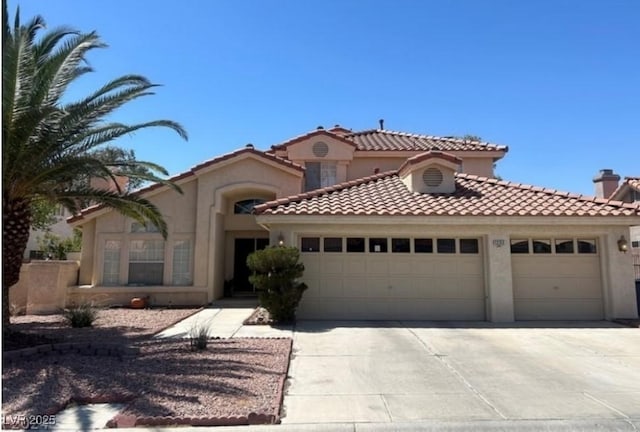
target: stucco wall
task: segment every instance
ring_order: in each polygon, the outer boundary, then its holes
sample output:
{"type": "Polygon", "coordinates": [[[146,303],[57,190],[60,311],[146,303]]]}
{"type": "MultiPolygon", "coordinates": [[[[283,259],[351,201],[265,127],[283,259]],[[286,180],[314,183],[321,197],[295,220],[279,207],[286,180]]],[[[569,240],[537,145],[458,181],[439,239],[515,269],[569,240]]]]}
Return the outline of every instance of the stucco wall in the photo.
{"type": "Polygon", "coordinates": [[[44,314],[57,313],[65,307],[67,288],[76,284],[78,279],[78,263],[74,261],[34,261],[22,265],[19,283],[10,288],[10,303],[14,309],[27,314],[44,314]]]}

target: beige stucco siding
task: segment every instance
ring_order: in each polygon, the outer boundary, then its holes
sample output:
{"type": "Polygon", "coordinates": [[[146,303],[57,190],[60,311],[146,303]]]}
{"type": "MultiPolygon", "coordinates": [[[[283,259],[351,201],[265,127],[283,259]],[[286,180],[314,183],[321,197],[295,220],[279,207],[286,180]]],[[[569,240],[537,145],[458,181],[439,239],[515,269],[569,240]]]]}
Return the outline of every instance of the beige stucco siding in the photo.
{"type": "Polygon", "coordinates": [[[476,175],[489,178],[494,177],[494,170],[493,168],[494,162],[492,158],[480,158],[472,157],[465,158],[462,156],[463,159],[461,171],[468,174],[476,175]]]}

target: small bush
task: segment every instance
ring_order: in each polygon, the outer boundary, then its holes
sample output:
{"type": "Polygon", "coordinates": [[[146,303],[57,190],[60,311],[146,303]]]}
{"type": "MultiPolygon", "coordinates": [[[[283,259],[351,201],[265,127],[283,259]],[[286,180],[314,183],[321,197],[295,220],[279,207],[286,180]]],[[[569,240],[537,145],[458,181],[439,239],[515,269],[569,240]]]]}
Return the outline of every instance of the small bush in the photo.
{"type": "Polygon", "coordinates": [[[199,350],[203,350],[207,349],[208,343],[210,336],[210,323],[208,322],[203,323],[195,322],[191,327],[189,331],[189,335],[190,347],[193,351],[199,350]]]}
{"type": "Polygon", "coordinates": [[[277,246],[254,252],[247,258],[247,264],[254,274],[248,278],[258,291],[261,306],[267,309],[272,319],[277,322],[290,322],[295,321],[296,310],[304,292],[308,288],[305,284],[298,281],[304,271],[304,265],[299,262],[299,252],[297,248],[277,246]]]}
{"type": "Polygon", "coordinates": [[[97,309],[92,304],[84,303],[83,304],[65,309],[63,312],[64,317],[71,326],[75,328],[92,327],[93,323],[97,318],[97,309]]]}

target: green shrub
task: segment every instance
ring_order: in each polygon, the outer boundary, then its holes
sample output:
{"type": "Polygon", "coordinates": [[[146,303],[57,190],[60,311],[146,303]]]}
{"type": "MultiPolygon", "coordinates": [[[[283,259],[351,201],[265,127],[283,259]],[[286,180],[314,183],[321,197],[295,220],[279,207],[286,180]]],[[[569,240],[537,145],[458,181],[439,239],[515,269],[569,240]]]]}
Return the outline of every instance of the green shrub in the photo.
{"type": "Polygon", "coordinates": [[[73,306],[64,310],[63,312],[63,316],[72,327],[76,328],[87,327],[91,327],[97,318],[97,309],[92,304],[84,303],[77,306],[73,306]]]}
{"type": "Polygon", "coordinates": [[[247,264],[253,274],[248,278],[258,291],[261,306],[267,309],[272,319],[277,322],[290,322],[295,320],[296,310],[304,292],[308,288],[305,284],[298,281],[304,271],[304,265],[299,262],[299,250],[294,247],[275,246],[253,252],[247,259],[247,264]]]}

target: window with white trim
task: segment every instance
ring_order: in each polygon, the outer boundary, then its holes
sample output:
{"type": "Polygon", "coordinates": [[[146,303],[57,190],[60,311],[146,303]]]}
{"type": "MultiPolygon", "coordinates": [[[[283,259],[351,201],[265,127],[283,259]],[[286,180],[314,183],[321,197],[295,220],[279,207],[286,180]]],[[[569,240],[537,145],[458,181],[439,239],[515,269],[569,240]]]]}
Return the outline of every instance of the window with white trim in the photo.
{"type": "Polygon", "coordinates": [[[173,251],[172,283],[174,285],[191,285],[193,282],[192,267],[192,251],[191,240],[178,240],[174,242],[173,251]]]}
{"type": "Polygon", "coordinates": [[[120,240],[107,240],[105,243],[103,258],[103,276],[102,281],[103,285],[109,286],[118,285],[120,282],[120,268],[121,244],[120,240]]]}
{"type": "Polygon", "coordinates": [[[162,285],[163,281],[164,265],[164,240],[141,240],[131,240],[129,254],[129,271],[128,284],[154,285],[162,285]]]}

